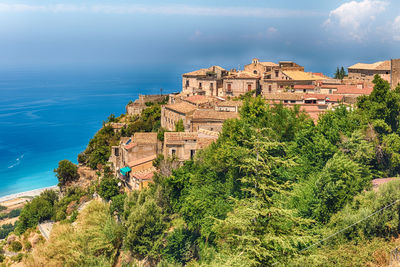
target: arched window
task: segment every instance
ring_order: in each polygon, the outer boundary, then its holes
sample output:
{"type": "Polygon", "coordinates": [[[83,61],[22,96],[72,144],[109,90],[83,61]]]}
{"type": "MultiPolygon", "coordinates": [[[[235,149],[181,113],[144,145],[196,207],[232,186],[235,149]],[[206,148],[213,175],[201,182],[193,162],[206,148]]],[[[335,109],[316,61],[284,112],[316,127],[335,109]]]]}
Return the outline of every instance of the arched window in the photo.
{"type": "Polygon", "coordinates": [[[257,70],[254,70],[253,73],[256,74],[258,73],[257,70]]]}

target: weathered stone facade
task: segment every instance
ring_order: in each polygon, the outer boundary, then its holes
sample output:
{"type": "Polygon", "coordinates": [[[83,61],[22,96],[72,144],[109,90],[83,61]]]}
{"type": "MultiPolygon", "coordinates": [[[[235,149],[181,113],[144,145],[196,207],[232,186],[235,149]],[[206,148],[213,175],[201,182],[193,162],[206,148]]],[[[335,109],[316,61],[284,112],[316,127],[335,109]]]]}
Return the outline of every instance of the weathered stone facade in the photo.
{"type": "Polygon", "coordinates": [[[216,96],[221,96],[222,78],[228,74],[228,71],[218,66],[213,66],[207,69],[202,69],[195,71],[183,74],[182,77],[182,95],[185,96],[197,95],[216,96]]]}
{"type": "Polygon", "coordinates": [[[185,127],[187,124],[189,114],[190,115],[196,110],[196,106],[187,102],[180,102],[178,103],[163,106],[161,110],[161,127],[162,127],[170,131],[175,131],[175,127],[179,120],[182,120],[185,127]]]}

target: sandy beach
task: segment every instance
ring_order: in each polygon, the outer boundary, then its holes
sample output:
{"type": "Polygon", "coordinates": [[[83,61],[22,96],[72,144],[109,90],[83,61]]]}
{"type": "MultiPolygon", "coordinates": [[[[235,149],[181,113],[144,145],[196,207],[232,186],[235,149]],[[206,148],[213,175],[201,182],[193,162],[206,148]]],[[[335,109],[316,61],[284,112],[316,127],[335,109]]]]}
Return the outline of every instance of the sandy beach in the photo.
{"type": "Polygon", "coordinates": [[[58,186],[50,186],[52,187],[47,187],[33,190],[19,193],[9,195],[1,197],[0,198],[0,204],[4,204],[4,202],[9,201],[10,201],[23,197],[34,197],[40,195],[43,191],[48,190],[57,190],[59,189],[58,186]]]}

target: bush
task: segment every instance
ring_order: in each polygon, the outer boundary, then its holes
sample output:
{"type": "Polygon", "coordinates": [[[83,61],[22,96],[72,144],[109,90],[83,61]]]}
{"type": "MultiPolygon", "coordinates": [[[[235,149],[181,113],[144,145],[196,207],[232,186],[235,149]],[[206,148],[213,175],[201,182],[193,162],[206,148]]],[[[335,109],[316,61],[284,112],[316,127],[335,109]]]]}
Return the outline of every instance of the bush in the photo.
{"type": "Polygon", "coordinates": [[[18,241],[14,241],[12,242],[11,242],[10,246],[10,250],[14,252],[19,252],[22,248],[22,244],[18,241]]]}
{"type": "Polygon", "coordinates": [[[8,213],[8,218],[14,218],[19,216],[21,212],[21,209],[16,209],[9,212],[11,213],[8,213]]]}
{"type": "Polygon", "coordinates": [[[0,205],[0,211],[3,211],[7,209],[7,207],[0,205]]]}
{"type": "Polygon", "coordinates": [[[5,256],[1,254],[0,255],[0,263],[1,263],[5,260],[5,256]]]}
{"type": "Polygon", "coordinates": [[[63,160],[59,162],[58,168],[54,170],[59,181],[59,186],[64,186],[66,183],[77,180],[79,177],[79,175],[77,171],[78,170],[77,166],[68,160],[63,160]]]}
{"type": "Polygon", "coordinates": [[[167,243],[165,248],[163,254],[167,259],[173,262],[178,262],[184,264],[197,257],[197,248],[195,244],[196,236],[188,230],[179,228],[175,230],[167,236],[167,243]]]}
{"type": "Polygon", "coordinates": [[[32,244],[27,240],[26,239],[23,243],[24,249],[28,251],[32,249],[32,244]]]}
{"type": "Polygon", "coordinates": [[[116,212],[118,214],[123,214],[124,210],[124,203],[127,195],[125,194],[121,194],[114,196],[111,199],[110,211],[112,215],[113,214],[116,212]]]}
{"type": "Polygon", "coordinates": [[[113,197],[119,194],[118,180],[114,178],[110,177],[106,177],[102,179],[99,186],[99,194],[102,198],[106,200],[110,200],[113,197]]]}
{"type": "Polygon", "coordinates": [[[5,239],[8,235],[10,233],[15,230],[15,226],[11,224],[5,224],[0,227],[0,239],[5,239]]]}

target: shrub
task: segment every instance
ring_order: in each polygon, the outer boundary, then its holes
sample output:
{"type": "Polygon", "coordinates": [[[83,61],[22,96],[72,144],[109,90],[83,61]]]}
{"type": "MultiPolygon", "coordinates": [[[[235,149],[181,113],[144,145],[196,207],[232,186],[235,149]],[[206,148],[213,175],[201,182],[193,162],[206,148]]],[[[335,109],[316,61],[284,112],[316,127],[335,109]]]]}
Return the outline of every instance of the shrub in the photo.
{"type": "Polygon", "coordinates": [[[109,200],[113,197],[119,194],[118,181],[117,179],[110,177],[106,177],[102,179],[99,186],[99,195],[104,199],[109,200]]]}
{"type": "Polygon", "coordinates": [[[3,211],[7,209],[7,207],[0,205],[0,211],[3,211]]]}
{"type": "Polygon", "coordinates": [[[32,249],[32,244],[27,240],[26,239],[23,243],[24,249],[28,251],[32,249]]]}
{"type": "Polygon", "coordinates": [[[17,252],[21,250],[22,248],[22,244],[18,241],[15,241],[11,242],[10,246],[10,250],[14,252],[17,252]]]}

